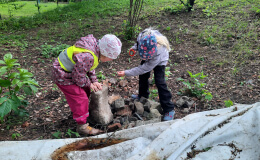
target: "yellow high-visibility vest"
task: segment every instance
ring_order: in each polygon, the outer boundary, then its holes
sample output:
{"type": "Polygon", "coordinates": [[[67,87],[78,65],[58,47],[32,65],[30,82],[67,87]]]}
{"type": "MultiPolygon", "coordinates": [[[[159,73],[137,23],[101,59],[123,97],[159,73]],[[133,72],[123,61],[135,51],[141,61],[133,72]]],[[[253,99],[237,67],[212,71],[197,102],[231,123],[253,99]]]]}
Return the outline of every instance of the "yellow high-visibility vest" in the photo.
{"type": "Polygon", "coordinates": [[[59,56],[58,59],[60,65],[65,71],[70,72],[71,72],[74,67],[75,63],[73,59],[73,55],[75,54],[88,52],[91,53],[94,58],[94,62],[92,68],[91,66],[90,71],[94,70],[98,65],[99,63],[98,58],[91,50],[75,47],[74,45],[62,51],[59,56]]]}

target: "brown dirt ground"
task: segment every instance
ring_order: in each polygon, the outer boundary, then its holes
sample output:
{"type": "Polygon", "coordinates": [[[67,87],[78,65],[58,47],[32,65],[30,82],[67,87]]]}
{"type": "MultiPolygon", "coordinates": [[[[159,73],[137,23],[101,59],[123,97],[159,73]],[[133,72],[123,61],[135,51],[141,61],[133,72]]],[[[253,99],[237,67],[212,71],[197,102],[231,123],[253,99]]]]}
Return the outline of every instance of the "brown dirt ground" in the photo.
{"type": "MultiPolygon", "coordinates": [[[[209,77],[204,81],[207,83],[206,89],[213,94],[213,100],[207,103],[196,99],[196,111],[194,107],[190,108],[189,113],[183,113],[182,109],[176,108],[176,119],[181,118],[191,113],[214,109],[225,108],[224,100],[231,100],[236,103],[251,104],[259,101],[260,95],[259,79],[258,78],[259,64],[253,62],[259,62],[260,55],[253,58],[253,60],[241,68],[240,72],[235,75],[232,74],[232,65],[228,63],[221,65],[212,62],[223,60],[223,56],[217,53],[216,47],[212,46],[206,46],[198,43],[197,34],[197,28],[191,22],[192,19],[201,22],[199,27],[207,24],[207,18],[203,17],[201,11],[195,11],[191,14],[187,13],[182,13],[178,15],[173,15],[165,13],[161,13],[155,16],[149,16],[139,21],[139,24],[143,29],[150,26],[156,26],[161,25],[159,30],[168,37],[173,49],[170,53],[170,62],[168,65],[172,74],[169,77],[167,84],[173,96],[172,100],[176,102],[181,96],[177,94],[180,89],[184,87],[182,83],[177,81],[176,78],[188,78],[187,70],[193,73],[198,73],[202,71],[209,77]],[[191,34],[184,34],[180,33],[178,36],[182,43],[176,43],[175,39],[176,33],[180,31],[180,26],[189,30],[191,34]],[[197,61],[197,57],[203,57],[205,61],[197,61]],[[170,31],[164,29],[168,26],[172,27],[170,31]]],[[[47,36],[45,40],[44,36],[39,40],[27,40],[35,46],[33,47],[28,47],[22,55],[19,50],[8,45],[4,46],[14,55],[14,57],[19,59],[19,63],[35,75],[35,79],[40,83],[40,89],[36,96],[32,96],[28,98],[30,103],[28,107],[29,114],[29,118],[26,122],[20,125],[13,126],[8,130],[6,124],[1,124],[0,138],[1,142],[5,140],[10,141],[13,133],[20,133],[21,137],[16,140],[25,140],[50,139],[55,138],[51,135],[59,130],[61,133],[60,138],[69,138],[66,133],[69,129],[76,131],[76,124],[71,117],[71,113],[64,96],[53,84],[51,80],[51,71],[52,61],[56,58],[48,59],[42,57],[39,50],[35,49],[46,42],[47,36]],[[31,52],[30,56],[22,57],[31,52]]],[[[115,75],[117,71],[130,68],[139,65],[140,61],[138,56],[131,57],[127,54],[127,50],[133,45],[133,41],[127,41],[121,36],[123,46],[122,53],[117,60],[110,62],[100,64],[96,71],[102,71],[106,78],[115,78],[120,81],[115,75]]],[[[120,87],[118,83],[110,86],[109,94],[119,94],[126,98],[130,95],[138,90],[138,77],[129,77],[124,78],[129,82],[126,87],[120,87]]],[[[118,22],[122,22],[125,17],[115,17],[110,21],[110,25],[114,25],[117,31],[120,32],[121,28],[118,22]]],[[[39,28],[28,31],[24,31],[29,37],[37,34],[39,28]]],[[[107,32],[103,30],[97,33],[93,31],[94,36],[99,38],[107,32]]],[[[72,45],[76,40],[74,41],[65,41],[61,43],[72,45]]],[[[232,41],[226,48],[222,47],[223,52],[228,50],[232,43],[232,41]]],[[[88,27],[88,31],[92,29],[88,27]]]]}

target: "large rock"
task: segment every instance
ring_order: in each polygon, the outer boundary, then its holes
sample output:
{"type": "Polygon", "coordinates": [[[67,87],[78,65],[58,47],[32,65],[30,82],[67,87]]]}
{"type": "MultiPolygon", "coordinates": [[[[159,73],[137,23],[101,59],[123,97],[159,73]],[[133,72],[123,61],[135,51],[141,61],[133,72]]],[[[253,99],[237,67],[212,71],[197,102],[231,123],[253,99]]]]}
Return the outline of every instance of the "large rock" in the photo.
{"type": "Polygon", "coordinates": [[[96,92],[92,92],[90,98],[89,111],[90,115],[89,117],[90,121],[95,123],[104,125],[108,124],[113,120],[113,116],[112,112],[108,103],[108,87],[104,85],[102,89],[102,90],[96,92]]]}
{"type": "Polygon", "coordinates": [[[136,111],[139,115],[143,115],[144,109],[143,104],[137,100],[135,100],[134,103],[136,111]]]}
{"type": "Polygon", "coordinates": [[[121,98],[116,100],[112,103],[111,107],[117,111],[123,109],[125,106],[125,102],[123,98],[121,98]]]}
{"type": "Polygon", "coordinates": [[[179,100],[176,101],[176,105],[177,107],[188,108],[192,107],[192,106],[194,103],[194,101],[190,99],[190,98],[186,96],[182,96],[179,100]]]}
{"type": "Polygon", "coordinates": [[[148,99],[148,100],[151,105],[150,110],[155,109],[157,109],[161,115],[162,113],[163,115],[163,111],[161,107],[160,103],[156,102],[152,100],[148,99]]]}

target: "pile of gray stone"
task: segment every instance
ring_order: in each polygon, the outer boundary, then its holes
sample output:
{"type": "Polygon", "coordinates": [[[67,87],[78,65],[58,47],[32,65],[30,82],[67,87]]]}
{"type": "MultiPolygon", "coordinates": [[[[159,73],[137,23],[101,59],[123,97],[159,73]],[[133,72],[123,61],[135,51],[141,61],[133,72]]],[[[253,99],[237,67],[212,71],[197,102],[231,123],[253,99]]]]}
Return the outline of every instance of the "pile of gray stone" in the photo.
{"type": "Polygon", "coordinates": [[[116,95],[108,96],[108,87],[104,85],[101,91],[91,93],[89,109],[90,115],[88,119],[89,123],[102,126],[109,132],[114,131],[120,129],[124,129],[152,123],[160,122],[162,115],[162,110],[159,103],[143,97],[140,98],[140,100],[126,99],[122,98],[120,95],[116,95]]]}

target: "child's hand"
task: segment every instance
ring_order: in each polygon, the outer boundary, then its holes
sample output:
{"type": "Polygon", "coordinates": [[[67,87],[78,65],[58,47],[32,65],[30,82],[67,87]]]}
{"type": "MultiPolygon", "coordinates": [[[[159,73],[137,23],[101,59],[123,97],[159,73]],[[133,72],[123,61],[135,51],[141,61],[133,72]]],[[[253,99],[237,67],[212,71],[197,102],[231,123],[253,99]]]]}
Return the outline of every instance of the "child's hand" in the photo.
{"type": "Polygon", "coordinates": [[[119,71],[117,72],[118,76],[122,77],[125,76],[125,71],[119,71]]]}
{"type": "Polygon", "coordinates": [[[98,82],[93,82],[95,83],[91,83],[90,87],[94,92],[98,91],[102,89],[102,84],[98,82]]]}

